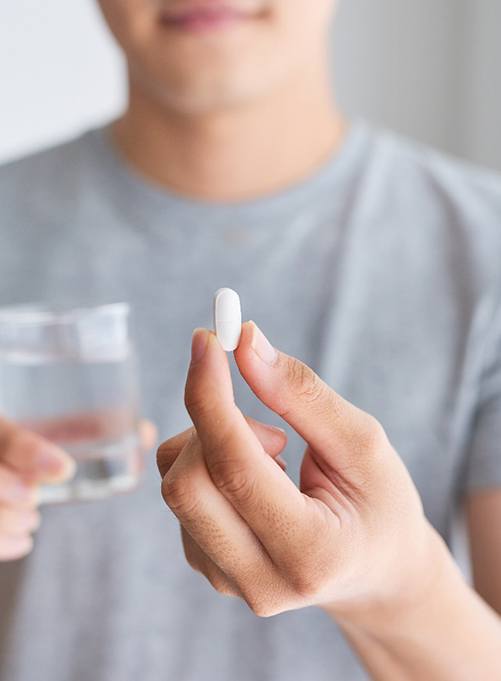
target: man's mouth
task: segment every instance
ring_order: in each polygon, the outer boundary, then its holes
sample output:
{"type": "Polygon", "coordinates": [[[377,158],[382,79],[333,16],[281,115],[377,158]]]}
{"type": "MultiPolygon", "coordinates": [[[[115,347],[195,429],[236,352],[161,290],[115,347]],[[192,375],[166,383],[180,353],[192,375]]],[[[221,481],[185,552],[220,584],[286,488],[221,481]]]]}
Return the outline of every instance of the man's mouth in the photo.
{"type": "Polygon", "coordinates": [[[217,0],[210,3],[184,3],[178,8],[163,9],[160,14],[160,21],[163,26],[174,30],[200,32],[223,28],[260,17],[260,12],[246,10],[217,0]]]}

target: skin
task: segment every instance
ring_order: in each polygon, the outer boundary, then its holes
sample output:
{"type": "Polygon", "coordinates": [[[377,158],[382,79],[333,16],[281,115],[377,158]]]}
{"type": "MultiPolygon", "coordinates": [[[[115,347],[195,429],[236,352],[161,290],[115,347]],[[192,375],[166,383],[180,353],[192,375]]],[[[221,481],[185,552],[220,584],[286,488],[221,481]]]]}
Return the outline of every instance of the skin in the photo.
{"type": "Polygon", "coordinates": [[[338,623],[374,680],[458,681],[499,679],[499,651],[501,647],[501,618],[465,582],[444,543],[424,515],[419,495],[404,465],[378,421],[342,398],[303,363],[274,349],[253,322],[244,324],[240,344],[234,355],[240,373],[257,397],[292,426],[306,443],[299,490],[273,459],[285,445],[285,435],[271,447],[255,424],[251,426],[235,404],[228,360],[212,331],[195,330],[185,392],[185,404],[194,426],[160,446],[157,456],[164,500],[180,521],[186,560],[224,594],[242,598],[256,615],[264,617],[309,606],[321,607],[338,623]]]}
{"type": "MultiPolygon", "coordinates": [[[[77,419],[73,418],[49,423],[42,434],[34,432],[9,421],[0,418],[0,561],[16,560],[29,554],[33,547],[33,534],[40,526],[41,516],[38,510],[38,490],[41,484],[61,483],[71,478],[75,471],[75,462],[61,449],[48,438],[63,434],[66,441],[74,434],[79,439],[86,435],[91,436],[103,431],[98,422],[87,415],[77,419]]],[[[156,439],[156,429],[151,423],[144,421],[139,425],[140,439],[144,452],[152,448],[156,439]]],[[[142,454],[138,461],[138,466],[142,467],[142,454]]]]}

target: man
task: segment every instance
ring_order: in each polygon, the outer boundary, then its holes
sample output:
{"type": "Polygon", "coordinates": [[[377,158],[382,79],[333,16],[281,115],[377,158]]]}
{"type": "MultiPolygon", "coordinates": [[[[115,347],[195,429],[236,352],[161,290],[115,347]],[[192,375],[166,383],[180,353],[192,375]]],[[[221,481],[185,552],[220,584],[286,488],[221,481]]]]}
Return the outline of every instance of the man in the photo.
{"type": "MultiPolygon", "coordinates": [[[[330,679],[375,679],[496,679],[501,609],[501,324],[500,309],[501,185],[497,177],[465,167],[361,123],[344,121],[328,86],[327,34],[334,1],[205,1],[101,0],[102,9],[127,58],[131,94],[126,112],[114,125],[4,168],[0,175],[2,304],[33,300],[128,299],[135,307],[147,415],[158,424],[162,438],[182,430],[158,450],[165,499],[180,517],[187,559],[220,590],[242,598],[223,599],[184,563],[176,519],[165,511],[152,460],[142,487],[134,494],[89,505],[46,508],[32,553],[1,565],[2,638],[1,681],[61,680],[330,679]],[[249,422],[235,409],[227,363],[212,334],[196,331],[185,398],[196,434],[184,413],[187,343],[192,328],[208,322],[208,297],[222,285],[240,292],[246,317],[255,319],[275,344],[314,368],[331,387],[319,382],[305,365],[276,352],[253,324],[245,324],[236,360],[244,380],[233,370],[236,402],[249,422]],[[459,576],[438,534],[449,540],[451,520],[457,500],[466,500],[478,598],[459,576]],[[270,408],[289,420],[287,463],[294,479],[302,459],[301,435],[308,443],[300,493],[273,461],[284,447],[286,434],[261,425],[270,421],[270,408]],[[228,462],[241,477],[228,481],[228,462]]],[[[4,423],[2,444],[4,537],[17,536],[16,550],[9,539],[10,559],[30,550],[27,534],[37,521],[29,500],[5,500],[19,475],[13,451],[27,435],[4,423]]]]}

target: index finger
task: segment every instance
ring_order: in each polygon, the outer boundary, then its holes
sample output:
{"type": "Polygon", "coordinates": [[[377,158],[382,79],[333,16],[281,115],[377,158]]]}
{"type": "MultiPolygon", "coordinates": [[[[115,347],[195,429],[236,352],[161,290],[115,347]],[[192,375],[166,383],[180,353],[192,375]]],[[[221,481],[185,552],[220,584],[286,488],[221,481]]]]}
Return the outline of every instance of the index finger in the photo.
{"type": "Polygon", "coordinates": [[[215,485],[245,520],[264,545],[272,557],[279,560],[295,546],[299,535],[305,531],[306,500],[293,483],[265,452],[259,440],[235,404],[228,361],[214,334],[202,329],[196,329],[193,336],[192,353],[193,358],[188,374],[185,392],[185,403],[196,429],[210,476],[215,485]]]}

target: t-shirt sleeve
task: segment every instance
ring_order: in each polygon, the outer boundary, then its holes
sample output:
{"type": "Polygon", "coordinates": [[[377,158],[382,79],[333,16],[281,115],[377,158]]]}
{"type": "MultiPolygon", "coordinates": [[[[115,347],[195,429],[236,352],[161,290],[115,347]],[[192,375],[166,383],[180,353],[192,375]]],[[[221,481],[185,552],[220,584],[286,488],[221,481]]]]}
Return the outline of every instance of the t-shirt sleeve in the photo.
{"type": "Polygon", "coordinates": [[[477,404],[467,450],[463,483],[463,492],[467,494],[483,488],[501,487],[501,306],[498,306],[492,326],[492,332],[486,344],[482,372],[479,385],[477,404]]]}

